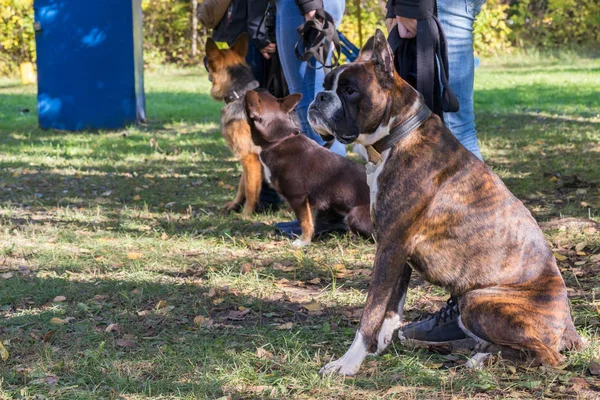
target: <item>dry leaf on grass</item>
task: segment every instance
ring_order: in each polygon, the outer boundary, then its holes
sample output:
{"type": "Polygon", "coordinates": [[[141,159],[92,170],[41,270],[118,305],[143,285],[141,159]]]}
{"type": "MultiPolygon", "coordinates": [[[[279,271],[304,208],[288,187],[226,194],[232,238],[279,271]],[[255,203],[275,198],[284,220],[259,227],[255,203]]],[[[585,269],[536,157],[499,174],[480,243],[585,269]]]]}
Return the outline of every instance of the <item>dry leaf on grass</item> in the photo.
{"type": "Polygon", "coordinates": [[[118,339],[116,342],[116,344],[120,347],[132,348],[137,346],[136,342],[130,339],[122,338],[124,339],[118,339]]]}
{"type": "Polygon", "coordinates": [[[64,296],[56,296],[53,300],[53,302],[57,303],[66,301],[66,297],[64,296]]]}
{"type": "Polygon", "coordinates": [[[118,324],[114,323],[115,324],[110,324],[105,328],[105,332],[109,333],[110,332],[118,332],[119,330],[120,329],[118,324]]]}
{"type": "Polygon", "coordinates": [[[168,306],[168,302],[165,300],[161,300],[157,303],[156,308],[157,310],[161,309],[169,307],[168,306]]]}
{"type": "Polygon", "coordinates": [[[9,357],[9,353],[8,351],[3,344],[1,340],[0,342],[0,359],[3,359],[1,360],[6,361],[9,357]]]}
{"type": "Polygon", "coordinates": [[[142,258],[143,256],[143,254],[138,252],[130,252],[128,253],[127,254],[127,258],[130,260],[137,260],[142,258]]]}
{"type": "Polygon", "coordinates": [[[242,310],[233,310],[229,312],[226,318],[230,320],[240,321],[245,319],[245,315],[246,315],[251,311],[248,309],[244,309],[242,310]]]}
{"type": "Polygon", "coordinates": [[[42,338],[42,341],[47,343],[48,342],[49,342],[52,337],[53,337],[56,332],[56,330],[51,330],[45,334],[42,338]]]}
{"type": "Polygon", "coordinates": [[[12,272],[8,272],[6,273],[0,274],[0,277],[4,279],[9,279],[13,277],[14,275],[14,273],[12,272]]]}
{"type": "Polygon", "coordinates": [[[253,268],[253,265],[250,263],[245,263],[241,265],[240,269],[242,274],[245,274],[251,272],[253,268]]]}
{"type": "Polygon", "coordinates": [[[266,350],[263,348],[257,348],[256,352],[256,356],[260,359],[270,360],[274,359],[274,355],[270,352],[266,350]]]}
{"type": "Polygon", "coordinates": [[[196,316],[193,321],[196,326],[203,327],[209,327],[213,325],[213,320],[209,318],[202,316],[196,316]]]}
{"type": "Polygon", "coordinates": [[[280,330],[291,330],[293,327],[293,323],[291,322],[287,322],[289,323],[286,323],[275,326],[275,329],[280,330]]]}
{"type": "Polygon", "coordinates": [[[567,257],[559,253],[555,252],[553,253],[555,257],[558,261],[563,261],[567,259],[567,257]]]}
{"type": "Polygon", "coordinates": [[[55,317],[54,317],[50,320],[50,324],[57,325],[63,325],[68,321],[55,317]]]}
{"type": "Polygon", "coordinates": [[[141,200],[141,196],[138,194],[134,196],[133,199],[134,201],[138,201],[141,200]]]}
{"type": "Polygon", "coordinates": [[[592,361],[591,363],[590,361],[589,369],[590,373],[595,376],[600,375],[600,363],[597,361],[592,361]]]}
{"type": "Polygon", "coordinates": [[[310,313],[318,313],[324,310],[324,307],[319,303],[314,300],[306,304],[303,304],[302,307],[310,313]]]}

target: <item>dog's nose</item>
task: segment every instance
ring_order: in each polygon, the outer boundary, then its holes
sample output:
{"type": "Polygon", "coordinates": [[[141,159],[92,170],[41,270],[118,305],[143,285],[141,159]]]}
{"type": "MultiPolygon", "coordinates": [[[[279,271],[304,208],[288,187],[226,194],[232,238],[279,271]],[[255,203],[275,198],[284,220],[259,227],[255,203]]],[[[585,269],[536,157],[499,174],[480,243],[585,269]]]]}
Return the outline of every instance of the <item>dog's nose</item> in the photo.
{"type": "Polygon", "coordinates": [[[326,92],[319,92],[316,97],[316,99],[320,102],[325,102],[329,96],[330,95],[326,92]]]}

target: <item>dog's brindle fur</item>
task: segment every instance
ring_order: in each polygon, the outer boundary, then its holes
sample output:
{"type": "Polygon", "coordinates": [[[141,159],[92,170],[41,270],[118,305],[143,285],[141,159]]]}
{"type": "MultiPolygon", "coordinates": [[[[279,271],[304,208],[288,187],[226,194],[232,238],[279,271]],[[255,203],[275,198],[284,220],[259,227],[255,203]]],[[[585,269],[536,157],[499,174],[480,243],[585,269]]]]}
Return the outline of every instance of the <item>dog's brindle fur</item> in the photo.
{"type": "Polygon", "coordinates": [[[206,44],[207,65],[209,72],[209,78],[212,82],[211,95],[214,99],[221,101],[233,94],[237,94],[240,98],[230,102],[222,108],[221,117],[221,124],[222,134],[228,146],[241,163],[242,167],[242,173],[235,199],[224,206],[225,211],[237,210],[243,205],[243,215],[249,215],[253,213],[259,201],[262,178],[262,167],[258,157],[260,150],[252,141],[243,102],[243,96],[245,91],[255,80],[245,60],[248,46],[248,35],[242,35],[235,42],[230,49],[219,49],[214,41],[209,38],[206,44]]]}
{"type": "MultiPolygon", "coordinates": [[[[467,333],[485,342],[508,349],[524,350],[540,363],[555,366],[564,359],[558,351],[580,347],[582,342],[573,325],[564,282],[542,233],[531,214],[494,173],[460,144],[437,116],[432,114],[421,126],[393,147],[382,153],[383,163],[376,179],[378,190],[373,212],[377,250],[370,286],[359,329],[351,347],[343,357],[326,365],[322,373],[356,374],[366,354],[383,352],[400,323],[404,297],[411,271],[407,261],[429,282],[443,287],[458,298],[461,325],[467,333]]],[[[325,92],[319,93],[309,109],[309,120],[315,129],[325,135],[333,135],[346,144],[353,141],[366,145],[373,144],[393,127],[409,117],[420,97],[394,70],[391,51],[382,32],[378,30],[365,46],[355,62],[332,71],[326,79],[325,92]]]]}
{"type": "Polygon", "coordinates": [[[271,184],[288,202],[294,211],[302,229],[302,236],[294,242],[295,246],[309,245],[314,234],[314,220],[316,212],[320,210],[332,210],[344,216],[351,232],[368,237],[372,235],[373,228],[369,211],[369,190],[366,180],[364,167],[328,150],[301,134],[299,126],[290,114],[302,96],[298,94],[290,95],[283,99],[277,99],[266,92],[247,91],[246,96],[246,111],[250,121],[252,137],[255,144],[261,148],[260,159],[264,166],[265,175],[271,184]]]}

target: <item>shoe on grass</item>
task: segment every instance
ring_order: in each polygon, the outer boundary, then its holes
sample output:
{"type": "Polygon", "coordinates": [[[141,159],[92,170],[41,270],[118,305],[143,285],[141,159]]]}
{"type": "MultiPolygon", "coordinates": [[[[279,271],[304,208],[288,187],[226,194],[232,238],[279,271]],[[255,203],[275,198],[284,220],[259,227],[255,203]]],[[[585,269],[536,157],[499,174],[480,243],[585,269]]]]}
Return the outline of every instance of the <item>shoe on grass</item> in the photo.
{"type": "Polygon", "coordinates": [[[459,326],[459,320],[460,314],[456,300],[451,297],[447,302],[447,304],[429,318],[416,322],[411,323],[402,327],[399,333],[400,339],[406,344],[412,347],[422,348],[425,347],[444,352],[450,352],[463,349],[471,349],[477,344],[477,340],[468,336],[459,326]]]}

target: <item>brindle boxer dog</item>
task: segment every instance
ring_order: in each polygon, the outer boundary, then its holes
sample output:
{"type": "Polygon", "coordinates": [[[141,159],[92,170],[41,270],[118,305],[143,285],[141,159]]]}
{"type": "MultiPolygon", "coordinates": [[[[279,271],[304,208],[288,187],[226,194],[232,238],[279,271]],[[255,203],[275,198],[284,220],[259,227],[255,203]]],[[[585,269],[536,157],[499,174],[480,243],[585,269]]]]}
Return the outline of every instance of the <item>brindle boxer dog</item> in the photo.
{"type": "Polygon", "coordinates": [[[211,95],[215,100],[222,101],[226,103],[221,112],[221,125],[222,133],[227,145],[242,164],[242,173],[235,199],[225,204],[224,211],[236,211],[243,206],[242,214],[250,215],[254,212],[259,201],[262,179],[262,168],[258,155],[261,149],[253,143],[244,107],[243,97],[246,92],[259,86],[245,60],[248,47],[248,34],[242,34],[229,49],[219,49],[212,39],[208,38],[206,44],[206,64],[209,74],[209,79],[212,83],[211,95]]]}
{"type": "Polygon", "coordinates": [[[583,344],[572,323],[565,285],[544,236],[530,213],[491,170],[461,145],[438,117],[430,112],[417,92],[398,76],[394,68],[392,53],[382,32],[378,30],[364,47],[356,61],[333,70],[325,79],[325,91],[318,94],[309,109],[309,120],[314,129],[326,137],[333,135],[342,143],[356,142],[367,146],[370,160],[367,171],[372,197],[371,213],[374,220],[377,251],[370,286],[359,329],[351,346],[343,357],[324,366],[320,373],[356,374],[367,354],[378,354],[385,350],[402,319],[403,306],[412,268],[430,282],[443,287],[458,298],[462,328],[485,345],[493,345],[508,350],[523,350],[537,362],[555,366],[563,360],[560,350],[577,348],[583,344]]]}

